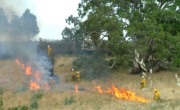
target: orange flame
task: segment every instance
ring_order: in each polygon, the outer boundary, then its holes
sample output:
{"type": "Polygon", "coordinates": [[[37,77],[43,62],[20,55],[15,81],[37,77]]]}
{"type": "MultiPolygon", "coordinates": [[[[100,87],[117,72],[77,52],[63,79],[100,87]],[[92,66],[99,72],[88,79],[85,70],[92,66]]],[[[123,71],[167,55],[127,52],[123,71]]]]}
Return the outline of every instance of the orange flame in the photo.
{"type": "Polygon", "coordinates": [[[34,74],[35,79],[39,81],[41,78],[40,72],[38,71],[37,70],[34,74]]]}
{"type": "Polygon", "coordinates": [[[15,59],[16,62],[19,66],[21,64],[19,60],[17,59],[15,59]]]}
{"type": "Polygon", "coordinates": [[[31,75],[32,73],[31,66],[27,66],[26,68],[25,66],[26,75],[31,75]]]}
{"type": "Polygon", "coordinates": [[[44,85],[44,89],[49,90],[49,86],[48,82],[45,82],[44,85]]]}
{"type": "Polygon", "coordinates": [[[118,98],[132,101],[136,101],[144,103],[148,103],[150,101],[142,97],[138,96],[133,92],[125,89],[123,88],[119,89],[114,86],[114,84],[112,84],[112,88],[108,88],[107,90],[103,90],[100,86],[96,86],[95,89],[95,90],[99,91],[97,92],[101,94],[105,93],[112,94],[116,96],[118,98]]]}
{"type": "Polygon", "coordinates": [[[30,90],[36,90],[40,89],[40,85],[38,83],[31,81],[30,86],[30,90]]]}
{"type": "MultiPolygon", "coordinates": [[[[25,74],[29,76],[30,74],[32,78],[33,76],[34,81],[31,81],[30,84],[30,88],[29,86],[30,90],[37,90],[41,88],[42,87],[38,84],[40,83],[36,83],[39,82],[41,79],[41,75],[39,71],[35,71],[35,72],[32,71],[32,67],[28,65],[29,66],[25,66],[22,62],[23,61],[21,61],[17,59],[15,60],[18,65],[25,70],[25,74]]],[[[47,89],[49,89],[49,85],[46,81],[44,84],[44,88],[47,89]]]]}
{"type": "Polygon", "coordinates": [[[94,87],[96,88],[94,89],[98,91],[98,93],[103,94],[103,91],[100,86],[96,86],[98,87],[94,87]]]}
{"type": "Polygon", "coordinates": [[[78,84],[75,84],[75,91],[77,94],[78,90],[78,84]]]}
{"type": "Polygon", "coordinates": [[[21,68],[25,69],[25,65],[23,63],[22,64],[20,60],[17,59],[15,60],[18,65],[22,67],[21,68]]]}

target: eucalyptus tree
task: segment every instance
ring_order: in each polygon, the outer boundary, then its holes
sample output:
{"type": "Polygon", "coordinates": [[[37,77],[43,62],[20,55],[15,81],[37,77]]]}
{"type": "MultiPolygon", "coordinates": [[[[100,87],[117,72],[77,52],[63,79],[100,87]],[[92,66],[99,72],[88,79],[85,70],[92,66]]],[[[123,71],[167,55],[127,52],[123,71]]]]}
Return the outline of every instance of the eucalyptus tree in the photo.
{"type": "Polygon", "coordinates": [[[9,26],[8,19],[3,9],[0,7],[0,28],[1,26],[0,32],[0,36],[5,34],[8,33],[8,28],[9,26]],[[2,27],[3,27],[3,28],[2,29],[2,27]]]}
{"type": "Polygon", "coordinates": [[[81,21],[79,30],[83,30],[82,38],[90,37],[91,41],[95,47],[99,47],[99,45],[104,37],[108,37],[106,43],[104,46],[110,50],[110,52],[117,61],[117,64],[122,65],[128,65],[132,62],[133,58],[133,54],[135,49],[140,52],[140,58],[144,60],[149,67],[153,67],[160,66],[160,64],[166,64],[166,66],[172,65],[178,67],[180,62],[179,59],[180,55],[179,48],[180,36],[179,38],[180,32],[180,14],[179,10],[180,2],[179,0],[82,0],[79,6],[78,11],[79,15],[77,18],[81,21]]]}
{"type": "Polygon", "coordinates": [[[23,31],[24,35],[28,37],[28,38],[32,38],[39,33],[39,28],[37,22],[36,16],[35,15],[31,13],[29,9],[26,9],[22,16],[21,17],[21,21],[23,29],[23,31]]]}

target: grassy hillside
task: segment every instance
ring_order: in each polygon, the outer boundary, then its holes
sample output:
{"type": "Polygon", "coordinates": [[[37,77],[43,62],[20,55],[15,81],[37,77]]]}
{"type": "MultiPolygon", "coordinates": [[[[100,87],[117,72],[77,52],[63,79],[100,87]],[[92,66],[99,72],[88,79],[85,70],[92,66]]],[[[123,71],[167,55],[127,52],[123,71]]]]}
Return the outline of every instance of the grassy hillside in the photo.
{"type": "Polygon", "coordinates": [[[51,86],[49,90],[42,90],[32,91],[28,89],[28,83],[27,81],[28,77],[24,75],[23,70],[16,64],[14,60],[4,60],[0,61],[0,71],[1,69],[0,76],[1,80],[0,81],[0,86],[3,91],[0,98],[3,103],[2,108],[4,110],[20,108],[25,110],[27,106],[29,110],[30,109],[45,110],[180,110],[180,88],[177,84],[174,74],[176,73],[168,72],[163,72],[157,73],[152,75],[152,85],[148,79],[147,86],[146,90],[141,90],[140,87],[141,75],[131,75],[126,71],[119,71],[111,73],[111,75],[107,77],[105,76],[101,78],[95,80],[89,81],[82,79],[80,83],[77,84],[79,89],[76,93],[74,87],[76,84],[70,81],[66,81],[66,79],[70,74],[72,66],[72,62],[76,58],[68,56],[59,56],[55,58],[55,65],[54,67],[57,78],[58,79],[55,85],[51,86]],[[141,103],[134,101],[130,101],[119,99],[114,96],[110,94],[100,94],[95,91],[94,87],[99,85],[103,88],[111,87],[112,82],[116,87],[120,88],[124,88],[130,90],[134,92],[139,96],[147,98],[151,102],[147,103],[141,103]],[[153,95],[153,89],[156,88],[160,91],[161,95],[161,101],[155,101],[152,99],[153,95]]]}

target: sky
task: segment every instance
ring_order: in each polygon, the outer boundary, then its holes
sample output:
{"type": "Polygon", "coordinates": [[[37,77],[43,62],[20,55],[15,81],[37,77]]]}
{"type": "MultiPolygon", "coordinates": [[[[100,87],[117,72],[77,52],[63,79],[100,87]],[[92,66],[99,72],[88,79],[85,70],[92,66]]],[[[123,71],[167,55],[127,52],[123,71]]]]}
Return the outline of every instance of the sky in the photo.
{"type": "Polygon", "coordinates": [[[0,0],[0,7],[3,7],[3,9],[7,10],[9,15],[9,16],[13,13],[15,13],[19,15],[19,16],[23,16],[22,15],[26,9],[30,9],[31,13],[35,15],[37,18],[37,22],[40,29],[40,33],[37,36],[37,38],[39,38],[51,40],[58,40],[62,39],[61,34],[61,33],[66,26],[68,26],[65,21],[66,18],[71,15],[77,16],[78,12],[77,13],[78,4],[82,0],[0,0]]]}

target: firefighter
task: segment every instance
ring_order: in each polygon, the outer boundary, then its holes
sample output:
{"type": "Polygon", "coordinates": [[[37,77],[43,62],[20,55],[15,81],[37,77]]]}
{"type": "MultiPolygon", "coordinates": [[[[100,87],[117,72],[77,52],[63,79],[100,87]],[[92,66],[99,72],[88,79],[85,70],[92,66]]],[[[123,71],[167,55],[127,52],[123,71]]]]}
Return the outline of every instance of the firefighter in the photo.
{"type": "Polygon", "coordinates": [[[76,76],[76,81],[79,82],[80,80],[80,73],[81,72],[77,71],[76,76]]]}
{"type": "Polygon", "coordinates": [[[76,79],[76,77],[74,69],[71,69],[71,81],[75,81],[76,79]]]}
{"type": "Polygon", "coordinates": [[[154,89],[154,95],[153,99],[156,100],[160,100],[160,92],[156,89],[154,89]]]}
{"type": "Polygon", "coordinates": [[[142,76],[142,79],[140,85],[141,83],[141,89],[145,88],[146,84],[146,81],[144,76],[142,76]]]}
{"type": "Polygon", "coordinates": [[[47,49],[48,51],[48,56],[51,56],[52,48],[48,45],[47,49]]]}
{"type": "Polygon", "coordinates": [[[49,83],[52,87],[55,83],[55,79],[54,81],[53,77],[50,77],[50,82],[49,83]]]}
{"type": "Polygon", "coordinates": [[[49,71],[50,73],[51,78],[53,75],[54,77],[54,70],[53,66],[51,66],[49,71]]]}

